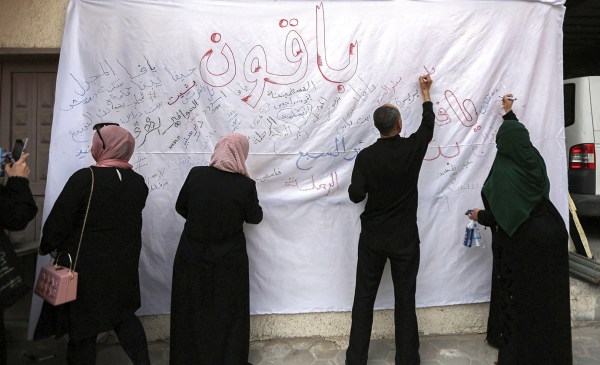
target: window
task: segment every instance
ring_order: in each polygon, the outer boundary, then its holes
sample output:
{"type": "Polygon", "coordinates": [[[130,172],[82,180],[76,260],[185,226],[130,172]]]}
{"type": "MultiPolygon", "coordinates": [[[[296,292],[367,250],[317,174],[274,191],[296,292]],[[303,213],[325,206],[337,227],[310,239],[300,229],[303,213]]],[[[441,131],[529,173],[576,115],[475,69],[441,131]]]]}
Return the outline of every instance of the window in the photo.
{"type": "Polygon", "coordinates": [[[575,123],[575,97],[576,85],[573,83],[564,84],[564,126],[569,127],[575,123]]]}

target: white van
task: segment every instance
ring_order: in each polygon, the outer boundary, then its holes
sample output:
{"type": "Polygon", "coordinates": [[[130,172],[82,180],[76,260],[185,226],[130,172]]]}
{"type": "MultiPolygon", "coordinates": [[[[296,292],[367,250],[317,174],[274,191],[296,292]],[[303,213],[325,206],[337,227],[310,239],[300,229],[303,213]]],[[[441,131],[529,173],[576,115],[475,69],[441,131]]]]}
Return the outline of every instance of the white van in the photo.
{"type": "Polygon", "coordinates": [[[596,151],[600,151],[600,76],[588,76],[564,80],[565,139],[568,156],[568,184],[570,194],[577,208],[578,216],[600,216],[600,170],[596,165],[596,151]]]}

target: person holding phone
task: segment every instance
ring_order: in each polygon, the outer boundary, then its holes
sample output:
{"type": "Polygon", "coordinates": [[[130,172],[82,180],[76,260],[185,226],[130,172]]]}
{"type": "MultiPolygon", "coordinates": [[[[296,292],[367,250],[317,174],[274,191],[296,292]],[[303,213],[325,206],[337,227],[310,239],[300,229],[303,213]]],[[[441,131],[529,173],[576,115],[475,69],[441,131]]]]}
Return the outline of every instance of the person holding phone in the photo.
{"type": "Polygon", "coordinates": [[[0,156],[0,178],[5,176],[4,166],[9,163],[11,167],[18,160],[19,160],[22,154],[25,150],[28,139],[26,138],[24,143],[22,139],[16,139],[11,151],[7,152],[3,149],[0,149],[2,156],[0,156]]]}
{"type": "MultiPolygon", "coordinates": [[[[36,216],[38,209],[33,198],[28,179],[31,171],[27,164],[27,160],[30,154],[26,153],[19,156],[19,159],[13,163],[6,163],[4,168],[8,178],[5,185],[0,184],[0,240],[4,242],[3,246],[10,246],[10,240],[4,230],[15,231],[23,230],[32,219],[36,216]]],[[[0,365],[7,365],[7,346],[5,329],[4,324],[4,308],[0,308],[0,365]]],[[[4,162],[6,155],[0,156],[4,162]]]]}
{"type": "Polygon", "coordinates": [[[26,137],[25,141],[24,141],[20,139],[16,139],[16,140],[11,151],[9,155],[10,158],[10,162],[13,164],[18,160],[20,159],[22,154],[26,152],[26,148],[28,140],[26,137]]]}

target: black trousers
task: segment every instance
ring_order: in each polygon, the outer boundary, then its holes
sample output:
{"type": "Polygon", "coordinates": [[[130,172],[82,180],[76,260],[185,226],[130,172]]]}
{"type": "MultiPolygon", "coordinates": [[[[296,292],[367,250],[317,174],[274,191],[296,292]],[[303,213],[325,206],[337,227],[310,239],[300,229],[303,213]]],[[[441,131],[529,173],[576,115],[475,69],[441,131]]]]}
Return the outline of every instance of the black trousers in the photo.
{"type": "MultiPolygon", "coordinates": [[[[120,344],[132,361],[134,365],[149,365],[150,363],[146,336],[142,324],[136,316],[132,316],[131,318],[115,326],[114,330],[118,338],[120,344]]],[[[94,365],[96,362],[96,336],[92,336],[78,341],[69,340],[67,350],[67,360],[69,365],[94,365]]]]}
{"type": "Polygon", "coordinates": [[[395,306],[394,314],[395,320],[395,336],[396,350],[395,361],[396,365],[415,365],[420,364],[419,349],[419,339],[415,305],[416,279],[419,267],[420,253],[418,238],[416,242],[401,242],[404,246],[400,252],[389,255],[372,249],[367,239],[362,234],[358,246],[358,256],[355,293],[352,311],[352,323],[348,348],[346,354],[346,365],[363,365],[367,364],[368,353],[373,321],[373,308],[384,267],[388,258],[391,264],[391,271],[394,288],[395,306]]]}

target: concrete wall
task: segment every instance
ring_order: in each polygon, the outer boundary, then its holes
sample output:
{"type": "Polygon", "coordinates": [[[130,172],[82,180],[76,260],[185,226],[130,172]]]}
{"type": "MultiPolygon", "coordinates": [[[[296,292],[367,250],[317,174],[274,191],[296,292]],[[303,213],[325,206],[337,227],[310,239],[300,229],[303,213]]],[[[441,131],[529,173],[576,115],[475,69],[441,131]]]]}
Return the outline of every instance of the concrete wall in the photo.
{"type": "MultiPolygon", "coordinates": [[[[0,0],[0,48],[12,48],[11,53],[15,53],[14,49],[49,48],[60,48],[64,24],[64,18],[68,0],[0,0]]],[[[258,315],[251,318],[251,336],[253,340],[283,337],[348,337],[350,326],[350,313],[331,312],[284,315],[258,315]]],[[[441,334],[480,333],[485,332],[488,309],[487,303],[425,308],[418,309],[418,318],[420,330],[423,334],[441,334]]],[[[571,284],[572,321],[575,326],[600,320],[600,288],[572,279],[571,284]]],[[[167,338],[169,333],[169,315],[142,317],[150,340],[167,338]]],[[[376,311],[374,322],[373,338],[390,338],[394,336],[393,310],[376,311]]]]}
{"type": "MultiPolygon", "coordinates": [[[[251,340],[261,340],[290,337],[324,337],[329,338],[348,337],[351,323],[350,312],[329,312],[327,313],[313,313],[278,315],[256,315],[251,317],[251,340]]],[[[417,314],[420,332],[425,335],[482,333],[486,331],[489,307],[488,303],[422,308],[417,309],[417,314]]],[[[600,287],[571,278],[571,318],[573,327],[580,327],[600,322],[600,287]]],[[[169,316],[165,315],[141,317],[149,340],[166,339],[169,335],[169,316]]],[[[392,310],[375,311],[372,338],[394,338],[394,318],[392,310]]]]}
{"type": "Polygon", "coordinates": [[[0,0],[0,48],[60,48],[63,33],[65,13],[68,2],[68,0],[49,0],[45,1],[37,0],[0,0]]]}
{"type": "MultiPolygon", "coordinates": [[[[324,313],[283,314],[275,315],[257,315],[251,316],[251,340],[261,340],[291,337],[323,337],[328,338],[349,337],[351,317],[349,312],[328,312],[324,313]]],[[[459,305],[444,307],[418,308],[417,313],[420,332],[425,335],[442,334],[485,333],[489,307],[487,303],[479,304],[459,305]]],[[[169,316],[164,314],[159,316],[145,316],[141,318],[149,340],[166,339],[169,335],[169,316]]],[[[393,310],[380,310],[375,312],[372,336],[374,338],[394,338],[394,319],[393,310]]]]}

